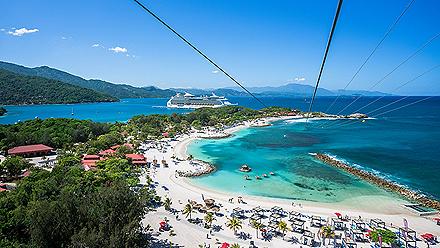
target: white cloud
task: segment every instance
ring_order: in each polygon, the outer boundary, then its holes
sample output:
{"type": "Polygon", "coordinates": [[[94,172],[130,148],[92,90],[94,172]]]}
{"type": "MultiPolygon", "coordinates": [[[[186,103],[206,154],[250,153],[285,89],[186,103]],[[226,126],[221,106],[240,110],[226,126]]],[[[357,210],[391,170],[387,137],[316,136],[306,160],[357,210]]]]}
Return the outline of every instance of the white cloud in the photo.
{"type": "Polygon", "coordinates": [[[2,32],[4,32],[6,30],[3,28],[1,29],[0,30],[2,32]]]}
{"type": "Polygon", "coordinates": [[[66,40],[67,38],[68,37],[63,37],[65,36],[61,37],[62,40],[66,40]]]}
{"type": "Polygon", "coordinates": [[[98,44],[93,44],[92,47],[100,47],[102,45],[98,44]]]}
{"type": "Polygon", "coordinates": [[[216,74],[220,72],[218,70],[214,70],[213,69],[212,73],[216,74]]]}
{"type": "Polygon", "coordinates": [[[304,77],[296,77],[294,80],[298,82],[304,81],[307,79],[304,77]]]}
{"type": "Polygon", "coordinates": [[[118,47],[109,48],[109,50],[114,52],[117,53],[125,53],[129,51],[125,48],[124,48],[117,46],[118,47]]]}
{"type": "Polygon", "coordinates": [[[21,29],[16,29],[13,31],[9,31],[8,34],[15,36],[23,36],[24,34],[28,34],[37,32],[40,30],[35,28],[34,29],[20,28],[21,29]]]}

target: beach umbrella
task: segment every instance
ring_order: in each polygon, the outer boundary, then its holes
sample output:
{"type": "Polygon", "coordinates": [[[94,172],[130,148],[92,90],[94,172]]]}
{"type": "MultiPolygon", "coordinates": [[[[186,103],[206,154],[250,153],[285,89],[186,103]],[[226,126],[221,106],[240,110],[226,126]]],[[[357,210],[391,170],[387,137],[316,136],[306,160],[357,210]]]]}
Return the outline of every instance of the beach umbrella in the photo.
{"type": "Polygon", "coordinates": [[[343,215],[342,214],[338,212],[333,213],[339,218],[343,215]]]}
{"type": "Polygon", "coordinates": [[[230,244],[225,242],[224,242],[221,247],[222,248],[229,248],[230,246],[230,244]]]}
{"type": "Polygon", "coordinates": [[[430,240],[434,238],[434,235],[430,233],[425,233],[421,235],[422,238],[426,240],[430,240]]]}
{"type": "Polygon", "coordinates": [[[213,199],[206,199],[204,200],[205,204],[209,206],[214,204],[215,202],[215,200],[213,199]]]}

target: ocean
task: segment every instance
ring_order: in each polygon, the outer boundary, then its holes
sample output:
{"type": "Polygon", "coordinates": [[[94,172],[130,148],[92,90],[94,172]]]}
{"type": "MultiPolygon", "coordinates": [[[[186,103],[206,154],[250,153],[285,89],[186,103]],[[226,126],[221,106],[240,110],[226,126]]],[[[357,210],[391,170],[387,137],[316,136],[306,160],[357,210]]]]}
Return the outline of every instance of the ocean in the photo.
{"type": "MultiPolygon", "coordinates": [[[[309,153],[322,152],[331,154],[354,165],[373,172],[436,198],[440,200],[440,186],[438,179],[440,172],[440,165],[438,158],[440,151],[440,97],[435,97],[414,105],[370,119],[364,122],[348,120],[339,121],[329,120],[313,120],[306,123],[302,120],[280,121],[269,127],[243,129],[230,138],[219,140],[199,140],[190,145],[188,151],[196,157],[209,160],[219,168],[214,174],[193,180],[197,184],[219,190],[255,195],[323,202],[335,202],[342,201],[358,196],[388,195],[389,193],[338,170],[314,160],[309,153]],[[238,170],[242,164],[247,164],[254,169],[249,175],[254,179],[247,182],[238,170]],[[270,170],[277,174],[257,181],[252,177],[256,175],[269,174],[270,170]]],[[[86,119],[102,122],[126,121],[134,115],[155,113],[168,114],[177,111],[165,108],[167,99],[124,99],[119,103],[13,106],[6,106],[8,114],[0,118],[0,124],[9,124],[30,119],[58,117],[86,119]]],[[[398,103],[374,112],[371,117],[424,98],[422,97],[385,97],[360,111],[366,113],[401,99],[398,103]]],[[[272,105],[296,108],[306,111],[309,102],[303,98],[266,97],[261,100],[267,105],[272,105]]],[[[260,108],[259,102],[247,97],[231,97],[229,101],[253,108],[260,108]]],[[[373,97],[363,97],[341,113],[348,114],[377,99],[373,97]]],[[[318,97],[314,106],[314,111],[325,111],[333,101],[334,97],[318,97]]],[[[337,113],[352,101],[354,97],[343,97],[330,109],[329,113],[337,113]]],[[[176,112],[184,113],[189,110],[180,110],[176,112]]]]}

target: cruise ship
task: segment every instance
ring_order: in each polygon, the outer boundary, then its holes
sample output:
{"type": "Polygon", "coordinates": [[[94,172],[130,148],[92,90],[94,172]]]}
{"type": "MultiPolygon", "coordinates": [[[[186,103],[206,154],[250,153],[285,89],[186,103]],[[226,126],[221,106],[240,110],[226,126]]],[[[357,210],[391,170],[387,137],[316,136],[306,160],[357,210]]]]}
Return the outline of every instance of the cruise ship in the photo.
{"type": "Polygon", "coordinates": [[[211,96],[195,96],[191,94],[187,93],[181,94],[183,93],[177,93],[176,95],[171,97],[167,104],[167,108],[178,108],[195,109],[205,107],[209,107],[213,108],[231,105],[236,105],[229,102],[228,99],[223,96],[217,96],[213,92],[211,96]]]}

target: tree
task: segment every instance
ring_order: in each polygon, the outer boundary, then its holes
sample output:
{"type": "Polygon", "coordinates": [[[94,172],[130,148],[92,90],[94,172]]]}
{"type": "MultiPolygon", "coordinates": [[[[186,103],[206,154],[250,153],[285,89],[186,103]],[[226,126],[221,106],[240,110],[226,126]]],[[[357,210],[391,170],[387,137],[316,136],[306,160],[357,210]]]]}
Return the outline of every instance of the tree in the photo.
{"type": "Polygon", "coordinates": [[[240,248],[240,245],[236,243],[233,244],[229,247],[234,248],[240,248]]]}
{"type": "Polygon", "coordinates": [[[328,238],[333,238],[335,234],[335,233],[332,227],[328,225],[321,227],[320,232],[319,232],[321,237],[323,238],[323,245],[325,245],[325,240],[328,238]]]}
{"type": "Polygon", "coordinates": [[[11,178],[17,178],[22,172],[22,170],[30,168],[30,164],[28,161],[21,157],[17,156],[12,156],[14,157],[9,157],[5,159],[1,165],[0,170],[1,171],[11,178]]]}
{"type": "Polygon", "coordinates": [[[164,202],[163,200],[163,205],[165,209],[165,210],[169,211],[171,208],[172,202],[170,198],[169,197],[165,197],[164,202]]]}
{"type": "Polygon", "coordinates": [[[252,220],[251,223],[252,228],[256,229],[256,236],[258,240],[258,235],[259,231],[263,226],[263,224],[255,220],[252,220]]]}
{"type": "Polygon", "coordinates": [[[190,220],[191,219],[191,215],[194,211],[193,207],[192,205],[188,203],[189,204],[186,204],[182,212],[184,215],[185,213],[186,218],[188,218],[188,216],[190,220]]]}
{"type": "Polygon", "coordinates": [[[204,217],[205,224],[210,228],[212,224],[212,222],[216,219],[213,213],[212,212],[208,212],[204,217]]]}
{"type": "Polygon", "coordinates": [[[278,222],[277,226],[280,232],[282,232],[283,236],[283,238],[284,240],[285,232],[289,230],[289,228],[286,222],[285,222],[281,220],[281,221],[278,222]]]}
{"type": "Polygon", "coordinates": [[[375,229],[371,231],[370,236],[373,242],[379,242],[379,236],[381,236],[382,240],[382,242],[390,245],[394,244],[397,238],[396,234],[390,230],[386,229],[375,229]]]}
{"type": "Polygon", "coordinates": [[[226,224],[227,227],[234,231],[235,236],[236,235],[238,230],[240,230],[242,227],[242,223],[238,218],[234,217],[230,218],[228,218],[228,222],[226,224]]]}

